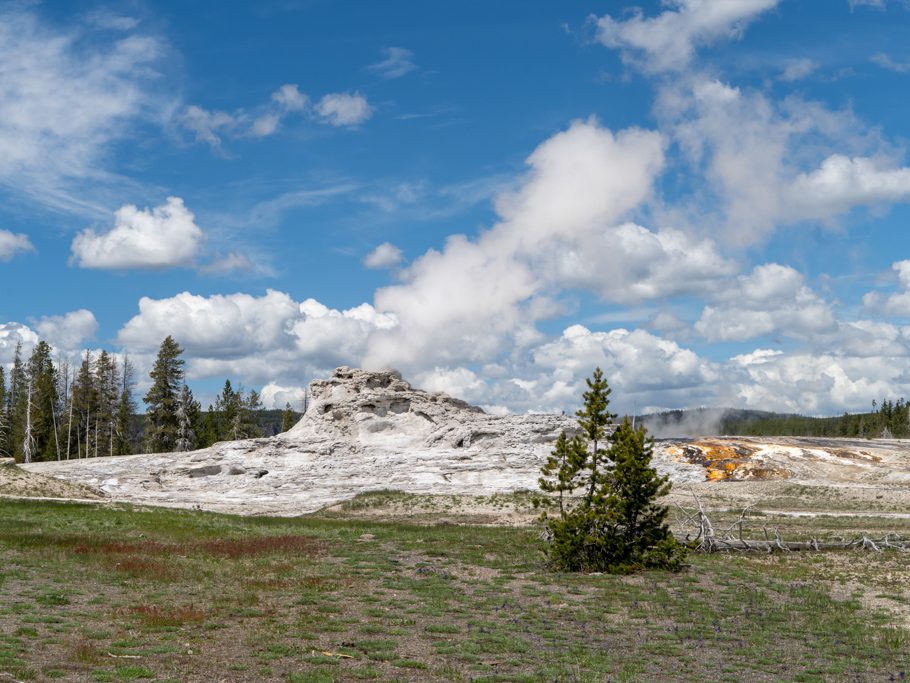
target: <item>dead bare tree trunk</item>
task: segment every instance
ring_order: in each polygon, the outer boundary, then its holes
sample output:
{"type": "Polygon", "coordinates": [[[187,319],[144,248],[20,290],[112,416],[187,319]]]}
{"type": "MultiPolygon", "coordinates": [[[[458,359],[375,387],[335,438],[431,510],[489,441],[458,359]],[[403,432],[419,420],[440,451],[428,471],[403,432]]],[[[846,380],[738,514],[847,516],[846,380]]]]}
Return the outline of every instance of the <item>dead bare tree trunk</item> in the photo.
{"type": "Polygon", "coordinates": [[[54,430],[55,442],[56,447],[57,461],[61,461],[61,455],[57,425],[55,408],[53,399],[51,399],[50,404],[54,430]]]}
{"type": "Polygon", "coordinates": [[[32,394],[32,379],[29,378],[27,389],[26,421],[23,442],[23,459],[25,463],[32,463],[32,444],[33,440],[31,418],[32,394]]]}
{"type": "Polygon", "coordinates": [[[69,460],[70,459],[71,437],[72,427],[73,407],[74,401],[72,396],[69,396],[69,413],[68,422],[67,429],[68,427],[67,438],[66,459],[69,460]]]}
{"type": "Polygon", "coordinates": [[[729,552],[775,552],[836,550],[853,549],[870,550],[881,553],[884,549],[901,550],[910,550],[910,542],[904,540],[896,534],[886,534],[882,539],[874,539],[864,534],[856,538],[823,541],[813,538],[803,541],[784,541],[777,529],[773,530],[773,537],[767,528],[762,528],[764,539],[754,539],[744,538],[743,531],[747,513],[753,506],[744,509],[737,520],[718,533],[715,528],[698,496],[692,492],[698,508],[693,514],[677,506],[686,523],[694,527],[694,531],[687,534],[682,540],[696,551],[706,553],[729,552]]]}

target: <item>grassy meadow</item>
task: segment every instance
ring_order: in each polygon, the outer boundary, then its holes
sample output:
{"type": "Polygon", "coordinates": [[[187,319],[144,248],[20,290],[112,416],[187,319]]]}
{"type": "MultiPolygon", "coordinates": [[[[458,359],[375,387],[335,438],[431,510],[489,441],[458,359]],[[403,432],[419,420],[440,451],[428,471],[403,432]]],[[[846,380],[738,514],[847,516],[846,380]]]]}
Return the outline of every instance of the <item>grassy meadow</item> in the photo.
{"type": "MultiPolygon", "coordinates": [[[[687,571],[626,576],[553,574],[545,570],[537,529],[352,519],[336,515],[287,519],[242,517],[162,509],[0,500],[0,681],[385,681],[904,681],[910,667],[910,575],[907,553],[844,552],[734,556],[691,556],[687,571]]],[[[788,520],[791,532],[838,533],[846,522],[840,517],[833,529],[791,527],[825,522],[788,520]]],[[[368,495],[353,507],[370,505],[368,495]]]]}

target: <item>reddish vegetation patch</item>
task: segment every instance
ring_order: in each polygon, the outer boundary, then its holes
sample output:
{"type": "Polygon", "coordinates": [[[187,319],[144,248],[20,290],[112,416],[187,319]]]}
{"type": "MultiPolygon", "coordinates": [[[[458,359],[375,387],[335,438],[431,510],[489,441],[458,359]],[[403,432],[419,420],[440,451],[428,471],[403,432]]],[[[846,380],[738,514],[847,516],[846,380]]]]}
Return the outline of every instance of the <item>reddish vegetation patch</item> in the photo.
{"type": "Polygon", "coordinates": [[[201,553],[234,559],[254,556],[285,553],[301,554],[299,553],[320,554],[324,551],[324,543],[316,538],[300,535],[285,535],[203,541],[174,544],[168,544],[150,540],[137,542],[126,541],[94,542],[90,540],[61,538],[50,539],[49,544],[71,548],[76,554],[97,555],[139,554],[145,556],[193,556],[201,553]]]}
{"type": "Polygon", "coordinates": [[[174,581],[177,577],[177,572],[174,566],[161,561],[141,556],[114,557],[105,558],[105,565],[114,570],[125,574],[133,578],[164,581],[174,581]]]}
{"type": "Polygon", "coordinates": [[[131,542],[114,541],[116,542],[98,542],[80,543],[72,549],[78,554],[99,554],[103,555],[140,553],[146,555],[170,554],[176,546],[151,541],[131,542]]]}

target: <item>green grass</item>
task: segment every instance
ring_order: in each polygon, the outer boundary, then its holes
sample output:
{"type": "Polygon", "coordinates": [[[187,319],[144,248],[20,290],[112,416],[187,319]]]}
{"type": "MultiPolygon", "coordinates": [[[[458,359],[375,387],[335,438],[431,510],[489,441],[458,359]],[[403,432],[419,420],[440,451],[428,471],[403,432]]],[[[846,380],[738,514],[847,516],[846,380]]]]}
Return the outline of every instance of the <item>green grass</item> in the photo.
{"type": "MultiPolygon", "coordinates": [[[[848,552],[807,554],[691,557],[691,567],[678,575],[660,572],[628,577],[547,573],[534,529],[388,523],[320,517],[293,519],[253,518],[171,510],[3,500],[0,531],[0,671],[0,680],[219,680],[233,672],[247,680],[288,681],[380,680],[593,681],[793,681],[887,680],[910,668],[910,570],[904,554],[848,552]]],[[[801,535],[837,534],[844,520],[788,520],[801,535]]]]}

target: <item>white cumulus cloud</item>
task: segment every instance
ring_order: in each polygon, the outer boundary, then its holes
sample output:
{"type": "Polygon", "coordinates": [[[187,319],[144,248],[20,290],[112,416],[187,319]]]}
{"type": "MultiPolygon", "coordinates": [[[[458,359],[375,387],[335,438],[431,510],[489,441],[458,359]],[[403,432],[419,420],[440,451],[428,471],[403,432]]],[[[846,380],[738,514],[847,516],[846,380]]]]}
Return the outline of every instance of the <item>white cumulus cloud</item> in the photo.
{"type": "Polygon", "coordinates": [[[332,309],[311,298],[298,303],[284,292],[268,290],[261,297],[243,293],[203,296],[186,292],[164,299],[142,298],[139,303],[139,313],[127,322],[118,333],[118,342],[132,353],[152,353],[164,337],[171,334],[192,358],[188,369],[191,377],[240,377],[255,383],[302,381],[317,371],[325,372],[341,363],[357,365],[365,351],[367,338],[376,330],[388,329],[396,324],[393,317],[379,313],[367,303],[345,310],[332,309]]]}
{"type": "Polygon", "coordinates": [[[878,292],[869,292],[863,298],[864,306],[871,310],[897,316],[910,316],[910,259],[894,262],[891,269],[897,274],[900,287],[899,291],[886,296],[878,292]]]}
{"type": "Polygon", "coordinates": [[[547,262],[554,250],[574,247],[607,229],[650,195],[654,178],[663,166],[663,139],[656,133],[631,128],[615,134],[591,120],[578,122],[542,143],[527,160],[529,170],[519,189],[500,195],[494,204],[502,220],[474,240],[458,234],[449,238],[443,251],[430,250],[405,269],[403,284],[380,289],[374,297],[377,310],[393,313],[400,325],[386,334],[372,335],[366,362],[372,366],[405,366],[425,362],[444,366],[490,360],[509,345],[521,347],[540,339],[533,323],[556,312],[546,288],[550,283],[557,292],[564,286],[555,267],[538,268],[547,262]]]}
{"type": "Polygon", "coordinates": [[[165,204],[151,209],[140,209],[133,205],[125,205],[115,212],[115,226],[107,232],[97,233],[91,228],[79,233],[72,242],[72,259],[79,267],[101,269],[163,268],[190,265],[198,253],[204,239],[203,231],[196,225],[194,216],[184,205],[183,200],[177,197],[168,197],[165,204]]]}
{"type": "Polygon", "coordinates": [[[619,20],[608,15],[596,19],[597,37],[605,46],[621,50],[624,61],[639,65],[648,72],[680,71],[686,68],[692,60],[698,47],[712,44],[718,40],[738,38],[747,24],[764,12],[776,6],[780,0],[668,0],[665,4],[671,7],[655,17],[645,17],[639,10],[627,19],[619,20]]]}
{"type": "Polygon", "coordinates": [[[15,256],[21,253],[31,252],[35,251],[34,247],[27,235],[20,233],[15,233],[5,230],[0,230],[0,261],[9,261],[15,256]]]}
{"type": "Polygon", "coordinates": [[[288,403],[293,411],[302,412],[306,395],[306,388],[299,386],[284,386],[274,382],[270,382],[263,386],[260,392],[260,396],[263,406],[267,409],[284,409],[288,403]]]}
{"type": "Polygon", "coordinates": [[[843,213],[858,205],[901,202],[910,201],[910,167],[900,167],[863,157],[850,157],[840,154],[835,154],[824,159],[819,167],[811,172],[798,175],[792,183],[789,194],[793,215],[811,217],[833,213],[843,213]]]}
{"type": "Polygon", "coordinates": [[[17,345],[21,343],[23,359],[27,359],[28,355],[39,340],[39,335],[28,326],[17,322],[11,322],[0,323],[0,365],[8,365],[12,363],[17,345]]]}
{"type": "Polygon", "coordinates": [[[324,96],[316,103],[314,109],[323,122],[336,127],[355,126],[368,120],[372,115],[373,109],[368,102],[366,97],[358,93],[332,93],[324,96]]]}
{"type": "Polygon", "coordinates": [[[188,105],[175,118],[178,125],[193,135],[195,141],[207,144],[217,152],[222,152],[225,138],[265,138],[278,132],[285,121],[293,115],[304,116],[323,124],[339,127],[352,127],[370,118],[373,111],[365,96],[358,93],[328,93],[312,106],[308,95],[300,91],[298,84],[284,84],[272,93],[269,102],[250,109],[237,109],[233,111],[210,110],[198,105],[188,105]]]}
{"type": "Polygon", "coordinates": [[[63,315],[45,316],[35,322],[35,327],[41,339],[45,340],[53,346],[63,351],[72,352],[81,350],[85,342],[94,338],[98,328],[98,323],[93,313],[86,309],[80,309],[63,315]]]}
{"type": "Polygon", "coordinates": [[[393,267],[402,261],[403,255],[400,249],[390,243],[386,242],[378,246],[367,255],[364,260],[364,265],[369,268],[378,269],[393,267]]]}
{"type": "Polygon", "coordinates": [[[832,111],[820,104],[792,96],[775,103],[765,93],[737,88],[717,80],[696,77],[661,86],[657,107],[663,126],[679,144],[693,172],[707,179],[706,187],[691,199],[697,222],[704,222],[704,211],[717,211],[720,215],[712,220],[723,226],[717,237],[741,246],[760,242],[780,226],[808,220],[829,223],[855,208],[910,200],[910,168],[897,164],[898,150],[889,150],[874,131],[867,129],[848,111],[832,111]]]}
{"type": "Polygon", "coordinates": [[[715,295],[716,304],[706,306],[694,329],[709,341],[744,340],[776,332],[792,337],[803,338],[836,330],[837,322],[831,307],[807,286],[803,275],[788,266],[773,263],[756,266],[751,273],[740,277],[725,286],[715,295]]]}

